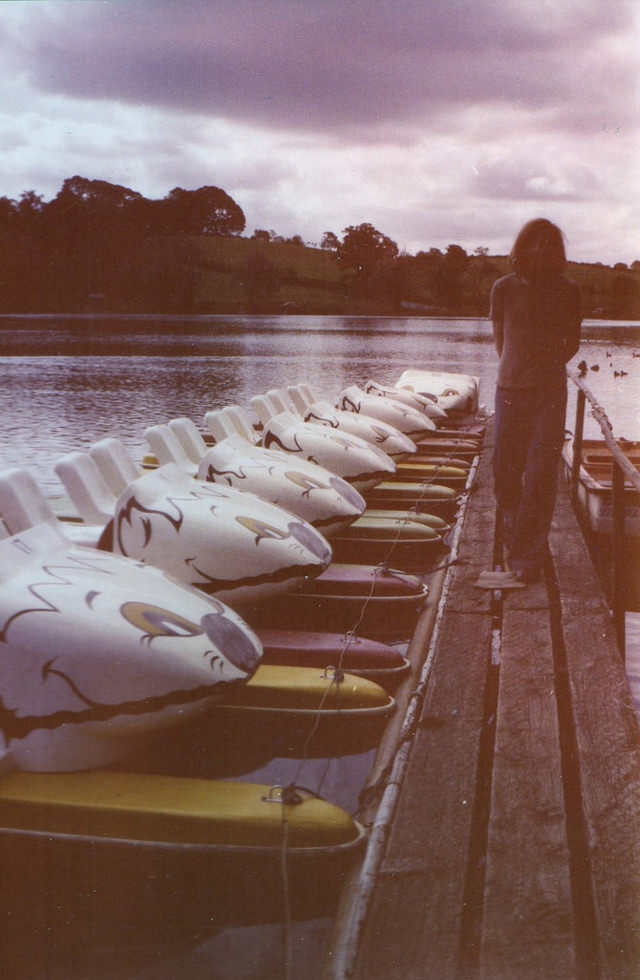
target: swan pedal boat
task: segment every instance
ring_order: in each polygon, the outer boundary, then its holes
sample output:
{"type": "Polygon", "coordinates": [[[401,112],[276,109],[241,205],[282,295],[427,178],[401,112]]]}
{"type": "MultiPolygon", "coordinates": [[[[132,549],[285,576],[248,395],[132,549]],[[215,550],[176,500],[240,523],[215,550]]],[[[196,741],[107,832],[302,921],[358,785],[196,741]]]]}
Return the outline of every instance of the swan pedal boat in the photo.
{"type": "MultiPolygon", "coordinates": [[[[161,464],[173,463],[186,472],[201,479],[248,490],[289,510],[306,520],[328,537],[332,546],[344,537],[351,541],[358,537],[371,538],[371,517],[376,519],[376,538],[392,540],[398,536],[398,520],[403,516],[408,521],[415,519],[413,514],[365,514],[365,499],[348,483],[317,464],[306,461],[289,462],[284,454],[255,446],[239,435],[227,435],[213,447],[208,447],[192,420],[180,418],[148,428],[145,433],[154,453],[150,459],[161,464]],[[325,496],[328,491],[332,493],[331,512],[327,511],[325,496]]],[[[417,466],[406,474],[418,479],[420,474],[427,478],[447,464],[445,457],[428,457],[423,468],[417,466]]],[[[459,484],[467,470],[467,462],[460,459],[458,468],[441,469],[442,474],[459,484]]]]}
{"type": "MultiPolygon", "coordinates": [[[[66,533],[87,545],[162,568],[184,582],[237,605],[286,590],[291,585],[325,569],[331,560],[331,549],[324,536],[302,519],[250,493],[196,481],[171,464],[135,477],[117,494],[108,486],[94,458],[88,453],[71,453],[58,462],[55,468],[86,524],[78,526],[66,523],[66,533]]],[[[54,512],[28,471],[16,469],[0,474],[0,515],[13,534],[39,522],[58,523],[54,512]]]]}
{"type": "Polygon", "coordinates": [[[318,668],[275,665],[267,665],[258,669],[253,685],[248,683],[243,690],[232,691],[217,705],[207,737],[211,744],[223,746],[233,759],[235,746],[258,759],[262,752],[268,757],[330,757],[343,754],[347,745],[349,754],[374,748],[378,744],[383,731],[396,707],[394,698],[375,681],[348,673],[337,667],[318,668]]]}
{"type": "Polygon", "coordinates": [[[357,634],[386,642],[409,639],[428,598],[428,587],[419,576],[381,565],[366,565],[332,562],[328,569],[314,580],[282,597],[247,611],[247,619],[257,631],[264,627],[323,631],[329,624],[331,629],[346,632],[354,630],[357,634]]]}
{"type": "Polygon", "coordinates": [[[410,516],[394,518],[373,516],[366,513],[343,534],[334,536],[331,540],[334,562],[356,562],[375,565],[385,561],[392,562],[407,571],[418,570],[427,571],[433,554],[444,547],[443,536],[430,524],[425,524],[410,516]]]}
{"type": "Polygon", "coordinates": [[[339,396],[338,403],[342,410],[360,415],[370,416],[394,427],[406,436],[410,437],[413,441],[436,429],[436,423],[422,411],[409,406],[375,394],[368,394],[356,385],[352,385],[345,389],[339,396]]]}
{"type": "Polygon", "coordinates": [[[318,400],[312,395],[306,392],[304,386],[289,386],[287,390],[272,390],[265,395],[254,398],[251,403],[263,426],[274,415],[284,412],[291,412],[307,423],[323,425],[359,437],[383,450],[393,459],[400,458],[415,451],[415,445],[412,439],[398,427],[378,417],[362,414],[358,414],[335,407],[329,401],[318,400]]]}
{"type": "MultiPolygon", "coordinates": [[[[0,600],[6,670],[2,681],[3,719],[3,772],[0,778],[0,840],[39,839],[48,847],[72,841],[126,847],[141,843],[226,861],[235,849],[246,860],[250,850],[257,857],[272,848],[274,856],[282,847],[282,808],[257,806],[269,789],[141,773],[121,773],[99,767],[135,758],[146,738],[172,725],[178,730],[205,711],[215,725],[231,710],[246,729],[247,716],[257,713],[268,718],[315,720],[326,709],[333,724],[339,713],[342,734],[355,717],[360,725],[375,718],[377,736],[396,704],[375,682],[346,674],[338,678],[316,669],[260,666],[261,643],[241,618],[220,602],[167,577],[162,570],[71,544],[55,526],[39,525],[0,541],[3,588],[0,600]],[[215,701],[224,701],[222,712],[215,717],[215,701]],[[239,692],[254,677],[252,688],[239,692]]],[[[321,800],[297,810],[306,799],[303,793],[294,810],[302,824],[287,841],[306,854],[348,850],[361,839],[361,832],[349,817],[321,800]],[[319,832],[308,833],[315,820],[319,832]]]]}
{"type": "MultiPolygon", "coordinates": [[[[143,488],[149,493],[155,481],[163,481],[155,490],[155,506],[144,500],[146,511],[156,523],[160,521],[161,505],[164,500],[184,499],[197,494],[206,504],[209,499],[202,489],[201,477],[212,477],[212,514],[204,513],[207,523],[219,512],[223,525],[218,532],[218,540],[228,536],[236,528],[217,501],[229,497],[247,514],[258,500],[250,490],[280,507],[283,497],[295,515],[321,525],[324,533],[331,536],[332,550],[337,560],[376,563],[393,550],[396,562],[404,562],[414,568],[424,554],[424,545],[439,543],[440,539],[433,529],[407,518],[404,522],[382,515],[372,518],[360,517],[366,502],[349,484],[313,463],[304,461],[286,462],[281,454],[253,447],[238,438],[229,437],[211,449],[196,444],[198,432],[188,432],[193,452],[205,450],[199,464],[194,463],[177,434],[187,428],[188,419],[174,420],[175,425],[158,425],[146,430],[147,437],[162,466],[130,482],[117,499],[100,507],[98,500],[106,497],[107,489],[99,486],[98,462],[102,455],[94,449],[96,462],[90,454],[71,454],[58,462],[56,470],[86,517],[106,517],[111,510],[122,514],[122,501],[134,497],[139,507],[143,488]],[[219,478],[231,478],[235,480],[230,488],[224,481],[217,492],[219,478]],[[86,503],[93,486],[92,502],[86,503]]],[[[193,584],[237,605],[250,598],[249,580],[233,580],[233,592],[223,588],[224,583],[218,578],[215,587],[206,580],[191,580],[193,584]]],[[[257,512],[252,528],[272,539],[277,532],[274,519],[267,521],[268,511],[263,520],[257,512]]],[[[235,561],[244,556],[247,569],[256,565],[255,551],[239,552],[242,541],[237,541],[235,561]]],[[[272,577],[267,587],[272,592],[279,577],[288,585],[292,577],[289,570],[286,577],[280,572],[272,577]]],[[[215,545],[215,525],[209,527],[202,521],[202,536],[207,530],[215,545]]],[[[109,540],[104,532],[98,546],[114,546],[113,534],[109,540]]],[[[230,548],[223,543],[217,553],[226,562],[230,548]]],[[[189,562],[189,568],[204,571],[204,560],[189,562]]],[[[288,519],[287,528],[305,528],[302,520],[297,524],[288,519]]],[[[126,553],[143,556],[141,545],[134,552],[128,543],[126,553]]],[[[183,566],[164,565],[179,575],[183,566]]],[[[438,467],[444,474],[463,471],[438,467]]],[[[239,520],[243,527],[249,527],[247,516],[239,520]]],[[[201,537],[200,553],[207,538],[201,537]]],[[[212,557],[208,557],[209,567],[214,567],[212,557]]]]}
{"type": "MultiPolygon", "coordinates": [[[[257,706],[288,717],[297,712],[308,714],[312,710],[318,713],[340,710],[343,721],[347,721],[352,714],[360,720],[368,712],[376,718],[390,706],[384,690],[361,679],[355,679],[351,685],[335,685],[331,677],[319,674],[300,665],[297,670],[258,664],[259,654],[254,651],[252,662],[253,684],[242,692],[234,692],[233,701],[235,711],[255,714],[257,706]],[[336,704],[336,691],[340,696],[336,704]]],[[[104,568],[108,566],[123,575],[126,570],[132,576],[131,559],[114,557],[110,562],[103,551],[88,549],[73,550],[64,537],[65,528],[52,514],[29,474],[10,472],[0,476],[0,507],[6,498],[8,511],[17,488],[24,491],[30,499],[32,507],[38,502],[43,516],[48,515],[49,523],[41,525],[37,531],[26,529],[19,543],[21,548],[27,548],[27,541],[34,542],[42,561],[67,561],[58,554],[65,549],[80,566],[104,568]]],[[[238,625],[234,634],[231,623],[220,634],[221,640],[228,638],[228,643],[236,642],[244,623],[238,615],[226,609],[222,603],[213,598],[209,606],[233,618],[238,625]]],[[[257,649],[260,644],[247,626],[247,633],[257,649]]],[[[13,518],[26,520],[26,514],[12,512],[13,518]]],[[[431,528],[419,528],[426,533],[435,534],[431,528]]],[[[222,618],[216,624],[222,629],[222,618]]],[[[221,692],[219,700],[227,700],[221,692]]],[[[144,581],[144,577],[140,572],[137,577],[144,581]]],[[[176,589],[178,600],[182,594],[176,589]]],[[[73,628],[74,623],[70,622],[68,628],[73,628]]]]}
{"type": "Polygon", "coordinates": [[[406,369],[395,383],[396,387],[427,397],[434,397],[437,405],[441,407],[449,414],[459,414],[472,415],[478,411],[479,388],[479,377],[459,373],[418,369],[406,369]]]}
{"type": "Polygon", "coordinates": [[[447,418],[447,413],[435,403],[434,399],[407,390],[381,384],[373,379],[369,379],[363,387],[364,392],[369,395],[374,394],[380,397],[400,402],[421,412],[434,421],[437,426],[445,422],[447,418]]]}
{"type": "Polygon", "coordinates": [[[431,481],[440,485],[456,489],[463,489],[469,477],[469,466],[456,466],[441,462],[420,462],[416,463],[412,461],[398,464],[395,477],[400,482],[413,482],[422,483],[431,481]]]}
{"type": "Polygon", "coordinates": [[[229,434],[213,446],[208,446],[194,422],[186,416],[170,420],[167,424],[151,426],[145,430],[145,436],[154,454],[146,457],[147,465],[174,464],[187,474],[201,480],[252,492],[306,520],[326,536],[345,527],[363,512],[365,505],[364,499],[350,483],[314,462],[290,458],[282,453],[268,450],[250,443],[238,433],[229,434]]]}
{"type": "Polygon", "coordinates": [[[0,853],[5,877],[32,912],[35,895],[41,896],[36,906],[66,928],[79,912],[102,919],[108,907],[109,923],[145,922],[147,907],[156,931],[159,916],[169,915],[171,929],[194,928],[200,905],[206,912],[206,925],[236,921],[238,909],[262,922],[265,916],[280,914],[287,901],[282,879],[283,859],[287,868],[287,893],[298,909],[309,907],[312,915],[325,914],[332,901],[338,882],[365,846],[366,830],[341,808],[302,789],[232,780],[214,780],[107,769],[66,773],[9,772],[0,779],[0,853]],[[318,893],[310,897],[309,880],[318,893]]]}
{"type": "Polygon", "coordinates": [[[388,480],[381,482],[365,494],[367,505],[376,509],[391,510],[414,510],[419,513],[429,513],[437,516],[452,517],[458,506],[460,495],[456,489],[438,484],[412,481],[388,480]]]}
{"type": "MultiPolygon", "coordinates": [[[[351,539],[361,533],[366,536],[370,515],[378,520],[379,537],[392,539],[397,536],[397,521],[401,514],[364,514],[366,503],[363,497],[348,483],[317,464],[306,461],[289,462],[284,454],[253,445],[238,434],[227,436],[210,448],[193,422],[186,418],[178,418],[164,425],[156,425],[146,430],[147,439],[154,452],[146,457],[148,465],[173,463],[189,474],[205,480],[251,491],[279,506],[283,506],[312,524],[333,542],[334,535],[346,534],[351,539]]],[[[414,469],[412,475],[433,473],[435,466],[446,465],[446,457],[425,457],[426,470],[414,469]]],[[[460,460],[458,469],[449,472],[460,481],[460,467],[467,467],[466,461],[460,460]]],[[[406,513],[405,518],[410,519],[414,516],[406,513]]]]}
{"type": "MultiPolygon", "coordinates": [[[[418,567],[425,558],[425,546],[441,545],[441,537],[427,521],[414,520],[413,515],[379,514],[357,516],[365,509],[365,501],[352,487],[315,463],[287,461],[285,455],[254,446],[238,434],[227,436],[210,449],[191,420],[182,417],[163,425],[154,425],[144,433],[160,464],[173,463],[192,475],[216,482],[228,482],[239,489],[244,486],[277,504],[287,503],[292,511],[323,530],[330,539],[334,560],[375,564],[392,554],[396,563],[409,568],[418,567]],[[336,520],[335,509],[331,519],[327,520],[319,490],[336,492],[342,486],[342,521],[336,520]],[[350,506],[350,520],[346,519],[345,504],[350,506]],[[281,470],[285,482],[275,479],[281,470]]],[[[427,475],[437,471],[432,463],[416,470],[427,475]]],[[[446,475],[464,472],[458,469],[437,467],[446,475]]],[[[269,415],[266,409],[263,417],[268,421],[269,415]]]]}
{"type": "Polygon", "coordinates": [[[351,633],[339,633],[271,628],[257,628],[256,633],[263,647],[262,664],[277,664],[295,666],[304,665],[322,669],[342,670],[374,681],[392,694],[409,669],[409,661],[399,649],[390,645],[351,633]]]}

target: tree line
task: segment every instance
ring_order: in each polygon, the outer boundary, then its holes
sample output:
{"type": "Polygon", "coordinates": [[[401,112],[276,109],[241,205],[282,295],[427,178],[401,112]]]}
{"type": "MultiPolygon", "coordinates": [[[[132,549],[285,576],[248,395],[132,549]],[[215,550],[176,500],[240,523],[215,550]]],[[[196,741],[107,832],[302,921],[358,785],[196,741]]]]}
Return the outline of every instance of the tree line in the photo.
{"type": "Polygon", "coordinates": [[[24,192],[18,201],[0,197],[0,240],[3,246],[0,264],[0,308],[7,312],[76,311],[103,299],[116,310],[180,310],[191,305],[189,278],[181,275],[182,265],[189,262],[190,241],[202,236],[224,236],[242,233],[245,226],[245,214],[233,199],[222,189],[208,185],[192,191],[176,187],[162,200],[148,200],[139,193],[122,186],[78,176],[66,179],[57,195],[47,203],[33,191],[24,192]]]}
{"type": "MultiPolygon", "coordinates": [[[[65,180],[58,194],[48,203],[33,191],[24,192],[18,201],[0,197],[0,313],[68,312],[195,313],[275,312],[487,315],[491,283],[509,270],[507,256],[491,256],[481,245],[470,255],[457,243],[411,255],[400,251],[396,243],[369,223],[347,226],[340,235],[327,230],[318,246],[307,245],[298,234],[286,239],[272,230],[256,229],[251,237],[242,237],[247,223],[242,209],[224,190],[209,185],[190,191],[177,187],[161,200],[150,200],[126,187],[76,176],[65,180]]],[[[640,262],[631,266],[571,265],[570,274],[579,281],[587,315],[640,318],[640,262]]]]}

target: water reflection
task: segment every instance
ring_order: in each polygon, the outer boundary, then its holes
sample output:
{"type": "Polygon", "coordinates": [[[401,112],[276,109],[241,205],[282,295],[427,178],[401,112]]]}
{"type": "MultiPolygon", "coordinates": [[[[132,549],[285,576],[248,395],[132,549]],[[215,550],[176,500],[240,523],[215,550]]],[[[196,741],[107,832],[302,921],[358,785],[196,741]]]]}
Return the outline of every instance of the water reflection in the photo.
{"type": "MultiPolygon", "coordinates": [[[[372,378],[392,383],[407,366],[416,365],[479,375],[483,401],[492,405],[497,361],[488,320],[468,318],[272,317],[37,317],[1,317],[0,324],[0,409],[4,424],[0,465],[29,465],[48,492],[60,492],[52,465],[59,456],[109,435],[120,437],[137,459],[145,452],[144,427],[184,414],[201,423],[205,411],[231,402],[247,406],[252,395],[296,381],[307,380],[320,395],[332,398],[345,386],[372,378]]],[[[638,324],[586,322],[582,348],[574,363],[584,357],[589,365],[598,364],[601,371],[588,373],[588,383],[627,438],[640,434],[637,404],[639,360],[631,355],[638,338],[638,324]],[[615,378],[614,369],[628,372],[615,378]]]]}

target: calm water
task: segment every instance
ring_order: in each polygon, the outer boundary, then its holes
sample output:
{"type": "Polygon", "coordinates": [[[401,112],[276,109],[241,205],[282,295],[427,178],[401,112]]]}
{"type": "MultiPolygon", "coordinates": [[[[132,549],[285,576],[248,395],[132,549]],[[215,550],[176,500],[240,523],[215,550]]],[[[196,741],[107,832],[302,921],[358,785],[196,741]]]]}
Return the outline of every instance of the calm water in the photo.
{"type": "MultiPolygon", "coordinates": [[[[322,396],[331,398],[347,385],[372,379],[392,383],[407,366],[421,366],[479,375],[482,400],[492,406],[497,361],[487,319],[260,317],[132,318],[0,318],[0,415],[3,427],[0,443],[0,466],[29,466],[47,492],[60,492],[52,466],[60,456],[109,435],[120,437],[137,458],[145,451],[144,428],[182,414],[200,423],[206,411],[233,402],[247,407],[252,395],[304,379],[322,396]]],[[[640,323],[585,322],[583,344],[574,364],[583,359],[600,370],[588,372],[587,382],[608,412],[618,435],[640,439],[640,358],[632,356],[640,347],[640,323]]],[[[570,404],[568,422],[572,428],[573,409],[570,404]]],[[[587,418],[587,431],[598,432],[587,418]]]]}
{"type": "MultiPolygon", "coordinates": [[[[319,395],[332,399],[347,385],[373,379],[390,384],[409,365],[476,374],[481,380],[481,400],[491,408],[497,363],[487,319],[247,317],[181,318],[16,318],[0,317],[0,467],[29,466],[47,493],[62,492],[52,467],[60,456],[109,435],[121,438],[137,459],[145,452],[144,427],[183,414],[200,423],[205,411],[234,402],[248,408],[250,396],[296,381],[307,380],[319,395]]],[[[134,922],[129,937],[114,949],[97,933],[82,952],[81,966],[56,961],[57,942],[45,966],[23,962],[25,977],[120,980],[205,980],[262,980],[284,976],[282,927],[247,926],[194,936],[180,946],[156,936],[152,943],[138,939],[134,922]]],[[[589,367],[586,382],[606,409],[617,435],[640,440],[640,356],[640,323],[586,322],[576,364],[583,358],[589,367]]],[[[355,808],[354,781],[362,761],[348,758],[330,765],[314,760],[301,782],[322,788],[323,795],[352,812],[355,808]]],[[[321,920],[294,927],[292,976],[315,977],[320,968],[331,922],[321,920]]],[[[253,774],[254,781],[289,780],[292,775],[283,764],[281,773],[253,774]]],[[[630,645],[640,647],[636,621],[630,624],[630,645]]],[[[587,417],[586,434],[599,435],[595,422],[587,417]]],[[[570,400],[567,428],[573,428],[574,398],[570,400]]],[[[640,663],[633,662],[640,686],[640,663]]]]}

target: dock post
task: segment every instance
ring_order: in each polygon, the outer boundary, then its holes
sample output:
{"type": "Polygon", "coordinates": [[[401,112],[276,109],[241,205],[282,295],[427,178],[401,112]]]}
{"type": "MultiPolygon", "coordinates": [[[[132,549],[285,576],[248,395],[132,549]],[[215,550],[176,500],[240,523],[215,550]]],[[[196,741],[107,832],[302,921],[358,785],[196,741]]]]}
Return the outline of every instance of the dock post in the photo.
{"type": "Polygon", "coordinates": [[[625,569],[625,520],[624,497],[624,474],[616,459],[612,457],[612,549],[613,581],[612,596],[614,621],[618,645],[624,662],[626,641],[625,632],[626,594],[625,569]]]}
{"type": "Polygon", "coordinates": [[[579,477],[582,454],[584,422],[586,397],[582,388],[578,387],[577,392],[576,413],[573,446],[573,450],[571,470],[571,497],[573,503],[576,500],[578,491],[579,477]]]}

